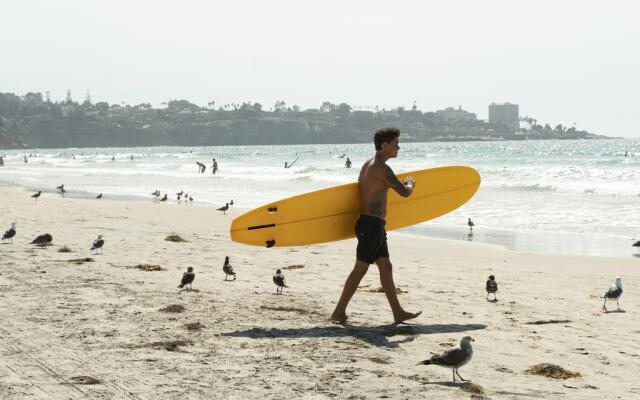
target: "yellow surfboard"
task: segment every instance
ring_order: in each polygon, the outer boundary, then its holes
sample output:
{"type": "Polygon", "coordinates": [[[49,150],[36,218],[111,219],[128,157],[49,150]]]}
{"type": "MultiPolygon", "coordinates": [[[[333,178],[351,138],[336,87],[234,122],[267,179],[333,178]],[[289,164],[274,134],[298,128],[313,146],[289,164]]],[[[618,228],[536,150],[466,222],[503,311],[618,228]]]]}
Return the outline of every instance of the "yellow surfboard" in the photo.
{"type": "MultiPolygon", "coordinates": [[[[252,245],[271,247],[297,246],[335,241],[355,237],[354,227],[360,213],[360,200],[358,183],[354,182],[287,198],[259,207],[234,219],[231,226],[231,239],[236,242],[252,245]]],[[[416,181],[416,186],[411,196],[404,198],[397,194],[393,189],[389,189],[387,204],[386,231],[409,226],[438,217],[454,210],[468,201],[476,192],[480,184],[480,175],[474,168],[461,166],[451,166],[406,172],[397,175],[400,180],[411,175],[416,181]]]]}

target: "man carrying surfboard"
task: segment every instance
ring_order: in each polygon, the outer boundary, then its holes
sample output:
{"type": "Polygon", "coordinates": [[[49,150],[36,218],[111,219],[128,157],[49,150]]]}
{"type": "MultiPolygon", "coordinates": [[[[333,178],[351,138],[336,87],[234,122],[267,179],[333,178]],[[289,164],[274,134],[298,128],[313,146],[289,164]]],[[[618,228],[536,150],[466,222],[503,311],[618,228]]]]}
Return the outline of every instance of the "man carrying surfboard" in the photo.
{"type": "Polygon", "coordinates": [[[385,225],[387,202],[387,192],[390,187],[403,197],[407,197],[411,195],[415,186],[415,180],[411,177],[407,177],[402,183],[395,175],[392,170],[386,163],[388,159],[397,157],[400,132],[398,128],[388,127],[379,129],[374,133],[374,142],[376,150],[375,156],[365,162],[361,169],[358,180],[361,206],[361,214],[356,224],[355,229],[357,240],[357,259],[353,270],[347,278],[342,294],[331,317],[332,321],[343,322],[347,320],[346,309],[359,284],[371,264],[375,263],[379,268],[381,284],[392,310],[394,321],[398,323],[420,316],[421,312],[413,313],[407,312],[401,307],[397,296],[387,244],[385,225]]]}

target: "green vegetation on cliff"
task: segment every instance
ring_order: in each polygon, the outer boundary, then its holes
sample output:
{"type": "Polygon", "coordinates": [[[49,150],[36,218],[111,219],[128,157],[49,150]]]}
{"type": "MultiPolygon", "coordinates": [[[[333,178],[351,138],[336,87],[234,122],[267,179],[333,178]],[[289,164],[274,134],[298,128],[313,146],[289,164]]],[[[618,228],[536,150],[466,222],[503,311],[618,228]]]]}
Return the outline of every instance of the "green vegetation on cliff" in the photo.
{"type": "Polygon", "coordinates": [[[317,109],[302,110],[297,106],[288,107],[284,101],[278,101],[268,112],[258,103],[231,104],[215,109],[215,102],[210,102],[207,107],[201,107],[184,100],[176,100],[166,103],[164,108],[152,108],[150,104],[127,105],[109,104],[105,102],[92,103],[88,97],[83,103],[73,101],[69,92],[64,102],[53,102],[38,93],[30,93],[20,96],[10,93],[0,93],[0,148],[16,148],[119,147],[177,145],[193,146],[222,145],[347,143],[370,142],[372,131],[383,126],[396,126],[402,130],[404,141],[520,140],[527,139],[563,139],[596,138],[600,136],[559,125],[554,129],[527,121],[530,128],[511,133],[506,127],[476,119],[474,114],[461,111],[465,118],[453,118],[438,112],[423,112],[415,107],[410,111],[400,107],[393,110],[357,110],[344,103],[336,105],[326,101],[317,109]]]}

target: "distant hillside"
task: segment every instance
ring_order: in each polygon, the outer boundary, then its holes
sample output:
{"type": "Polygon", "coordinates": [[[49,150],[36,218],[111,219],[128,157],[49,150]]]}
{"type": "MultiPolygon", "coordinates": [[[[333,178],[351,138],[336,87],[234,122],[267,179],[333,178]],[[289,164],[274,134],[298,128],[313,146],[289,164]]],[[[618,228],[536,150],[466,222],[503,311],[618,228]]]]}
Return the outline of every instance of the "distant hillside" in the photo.
{"type": "Polygon", "coordinates": [[[196,146],[217,145],[302,144],[327,143],[355,143],[370,142],[373,130],[383,126],[396,126],[402,131],[404,141],[449,141],[602,138],[600,136],[559,125],[554,128],[533,124],[526,130],[514,132],[503,126],[488,123],[463,110],[458,111],[464,118],[445,117],[439,112],[423,112],[417,109],[409,110],[402,109],[370,111],[356,110],[344,103],[336,105],[325,101],[319,109],[301,110],[297,106],[287,107],[284,102],[277,102],[271,111],[264,111],[259,103],[232,104],[214,110],[212,101],[209,108],[203,108],[184,100],[170,101],[166,108],[154,109],[148,104],[129,106],[112,105],[102,102],[94,104],[88,100],[80,104],[71,100],[70,94],[66,102],[53,102],[43,99],[41,93],[28,93],[21,97],[10,93],[0,93],[0,148],[13,148],[120,147],[174,145],[196,146]]]}

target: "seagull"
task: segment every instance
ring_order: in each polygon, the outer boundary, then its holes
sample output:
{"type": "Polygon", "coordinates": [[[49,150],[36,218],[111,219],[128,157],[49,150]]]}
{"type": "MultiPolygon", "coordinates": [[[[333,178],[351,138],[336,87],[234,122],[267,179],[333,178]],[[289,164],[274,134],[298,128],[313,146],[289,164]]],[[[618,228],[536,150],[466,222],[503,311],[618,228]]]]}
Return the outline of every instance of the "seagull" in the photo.
{"type": "Polygon", "coordinates": [[[40,191],[39,190],[36,194],[32,195],[31,196],[31,197],[36,199],[37,200],[40,196],[42,192],[40,191]]]}
{"type": "Polygon", "coordinates": [[[183,287],[188,286],[186,289],[191,291],[191,285],[195,278],[195,274],[193,271],[193,267],[188,267],[188,271],[184,273],[180,284],[178,288],[182,289],[183,287]]]}
{"type": "Polygon", "coordinates": [[[182,193],[181,195],[181,193],[177,193],[177,199],[179,203],[181,200],[182,193]]]}
{"type": "Polygon", "coordinates": [[[2,241],[7,240],[9,240],[12,245],[12,238],[15,236],[16,232],[16,223],[12,223],[10,229],[9,229],[6,231],[4,233],[2,237],[2,241]]]}
{"type": "Polygon", "coordinates": [[[161,203],[162,202],[166,202],[167,201],[167,197],[168,197],[166,193],[161,200],[160,198],[161,203]]]}
{"type": "Polygon", "coordinates": [[[159,190],[156,189],[153,193],[150,194],[157,197],[161,196],[160,195],[160,194],[159,190]]]}
{"type": "Polygon", "coordinates": [[[420,362],[418,365],[437,365],[452,369],[453,378],[453,382],[456,382],[456,373],[462,381],[466,381],[459,374],[458,369],[468,363],[471,359],[473,355],[473,349],[470,342],[475,341],[471,337],[466,336],[461,339],[460,346],[448,350],[441,354],[433,356],[429,359],[420,362]]]}
{"type": "Polygon", "coordinates": [[[57,190],[64,191],[64,184],[62,184],[56,188],[59,189],[57,190]]]}
{"type": "Polygon", "coordinates": [[[475,226],[475,225],[471,219],[469,218],[468,217],[468,221],[467,223],[470,228],[470,231],[472,231],[474,226],[475,226]]]}
{"type": "Polygon", "coordinates": [[[96,199],[101,199],[103,196],[101,192],[100,194],[96,196],[96,199]]]}
{"type": "Polygon", "coordinates": [[[285,278],[280,269],[277,269],[276,273],[277,274],[273,276],[273,281],[275,285],[276,283],[277,289],[277,293],[282,294],[283,288],[287,287],[285,278]]]}
{"type": "Polygon", "coordinates": [[[94,241],[90,250],[91,251],[95,251],[96,255],[98,249],[100,250],[100,254],[102,254],[102,248],[104,244],[104,242],[103,235],[98,235],[97,239],[94,241]]]}
{"type": "Polygon", "coordinates": [[[608,312],[606,305],[607,299],[616,300],[618,308],[620,311],[619,304],[619,299],[623,293],[623,289],[620,276],[617,276],[613,285],[605,292],[603,294],[600,298],[604,298],[604,302],[602,308],[602,312],[608,312]]]}
{"type": "Polygon", "coordinates": [[[44,247],[52,242],[52,235],[46,233],[36,237],[30,244],[35,244],[41,247],[44,247]]]}
{"type": "Polygon", "coordinates": [[[636,247],[638,247],[639,254],[640,252],[640,240],[638,241],[631,246],[636,247]]]}
{"type": "Polygon", "coordinates": [[[226,205],[217,209],[219,211],[223,211],[224,215],[226,215],[226,212],[229,208],[229,203],[226,203],[226,205]]]}
{"type": "Polygon", "coordinates": [[[179,197],[181,197],[183,195],[184,191],[182,190],[179,192],[175,194],[179,197]]]}
{"type": "Polygon", "coordinates": [[[231,206],[235,205],[234,204],[233,198],[232,201],[231,199],[229,205],[231,206]]]}
{"type": "Polygon", "coordinates": [[[490,293],[494,294],[494,300],[497,301],[496,293],[498,290],[498,286],[494,275],[490,275],[486,283],[486,288],[487,296],[486,298],[488,299],[490,293]]]}
{"type": "Polygon", "coordinates": [[[227,256],[226,255],[225,260],[223,267],[223,271],[225,274],[225,281],[226,281],[228,276],[233,275],[233,280],[236,280],[236,274],[233,269],[229,262],[229,257],[227,256]]]}
{"type": "Polygon", "coordinates": [[[192,203],[193,201],[193,199],[190,195],[189,197],[189,202],[192,203]]]}

